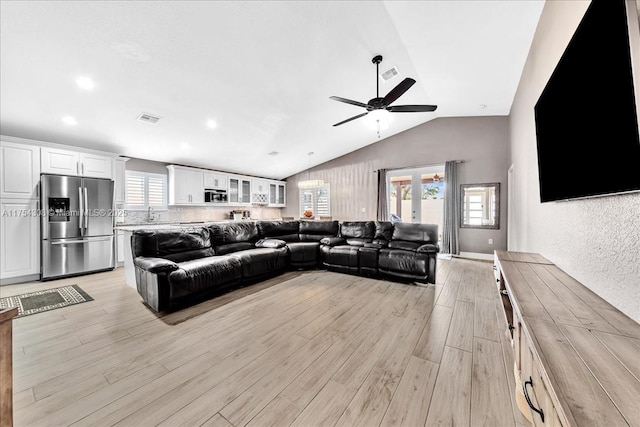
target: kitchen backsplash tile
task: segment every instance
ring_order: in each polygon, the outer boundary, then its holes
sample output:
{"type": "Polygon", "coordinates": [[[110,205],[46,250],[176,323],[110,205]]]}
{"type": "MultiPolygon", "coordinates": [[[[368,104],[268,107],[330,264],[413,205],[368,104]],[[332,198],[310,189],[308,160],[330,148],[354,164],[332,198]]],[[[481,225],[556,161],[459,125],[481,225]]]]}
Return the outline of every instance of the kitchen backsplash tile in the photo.
{"type": "MultiPolygon", "coordinates": [[[[154,220],[151,222],[160,222],[164,223],[173,222],[184,222],[213,221],[230,220],[230,211],[237,210],[248,210],[251,214],[251,219],[263,220],[277,219],[281,218],[281,208],[277,208],[259,207],[259,206],[243,208],[237,207],[227,207],[175,206],[168,209],[169,210],[154,211],[154,220]]],[[[125,210],[124,215],[123,222],[127,224],[142,223],[148,223],[148,211],[143,211],[125,210]]]]}

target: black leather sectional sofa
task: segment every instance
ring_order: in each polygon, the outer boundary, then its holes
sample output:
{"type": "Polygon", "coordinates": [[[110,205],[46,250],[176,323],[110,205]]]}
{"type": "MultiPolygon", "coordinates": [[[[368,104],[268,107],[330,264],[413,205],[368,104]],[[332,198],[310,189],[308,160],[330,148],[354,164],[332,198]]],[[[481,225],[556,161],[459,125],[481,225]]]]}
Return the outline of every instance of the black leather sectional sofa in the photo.
{"type": "Polygon", "coordinates": [[[198,227],[134,231],[131,242],[138,291],[148,305],[158,312],[172,310],[235,287],[248,284],[280,273],[286,269],[316,268],[323,266],[330,270],[347,273],[435,284],[437,245],[437,224],[411,224],[367,221],[351,222],[325,221],[259,221],[212,224],[198,227]]]}

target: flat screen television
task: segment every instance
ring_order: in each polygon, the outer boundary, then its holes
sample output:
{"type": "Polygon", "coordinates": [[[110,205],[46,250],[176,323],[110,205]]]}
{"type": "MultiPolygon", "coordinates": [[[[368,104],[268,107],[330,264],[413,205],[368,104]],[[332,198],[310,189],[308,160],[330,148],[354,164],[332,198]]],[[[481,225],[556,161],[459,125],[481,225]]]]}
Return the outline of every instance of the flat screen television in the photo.
{"type": "Polygon", "coordinates": [[[635,98],[626,4],[624,0],[593,0],[534,107],[541,202],[556,201],[640,191],[640,139],[638,125],[638,112],[635,98]]]}

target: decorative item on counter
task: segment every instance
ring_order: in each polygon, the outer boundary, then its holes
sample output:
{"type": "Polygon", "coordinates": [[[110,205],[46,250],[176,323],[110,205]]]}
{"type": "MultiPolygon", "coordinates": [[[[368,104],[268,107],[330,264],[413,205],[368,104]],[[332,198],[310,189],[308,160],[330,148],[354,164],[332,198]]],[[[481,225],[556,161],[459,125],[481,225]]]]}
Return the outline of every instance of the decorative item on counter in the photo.
{"type": "Polygon", "coordinates": [[[251,212],[248,210],[232,210],[230,214],[230,218],[235,221],[247,220],[251,220],[251,212]]]}
{"type": "Polygon", "coordinates": [[[313,216],[313,212],[310,210],[306,210],[303,212],[303,216],[307,218],[312,218],[313,216]]]}

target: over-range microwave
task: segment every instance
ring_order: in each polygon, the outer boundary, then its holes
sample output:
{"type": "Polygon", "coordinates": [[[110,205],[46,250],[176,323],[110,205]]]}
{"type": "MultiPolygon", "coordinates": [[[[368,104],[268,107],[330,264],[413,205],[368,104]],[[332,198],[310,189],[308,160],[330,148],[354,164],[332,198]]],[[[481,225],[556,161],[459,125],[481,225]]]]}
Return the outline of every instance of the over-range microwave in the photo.
{"type": "Polygon", "coordinates": [[[214,189],[205,189],[204,196],[205,203],[227,203],[228,199],[226,190],[214,189]]]}

